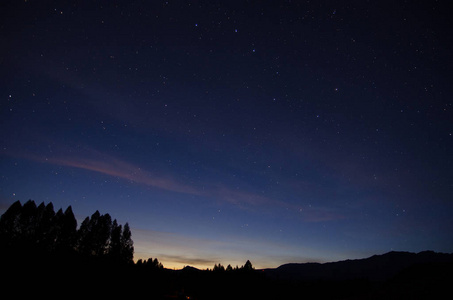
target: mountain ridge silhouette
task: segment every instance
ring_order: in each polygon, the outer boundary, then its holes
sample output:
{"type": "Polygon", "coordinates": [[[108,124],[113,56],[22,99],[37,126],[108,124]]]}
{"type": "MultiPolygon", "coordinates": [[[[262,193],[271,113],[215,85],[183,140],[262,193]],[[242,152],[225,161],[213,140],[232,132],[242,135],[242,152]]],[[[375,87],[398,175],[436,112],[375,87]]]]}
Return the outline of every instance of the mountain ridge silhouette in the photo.
{"type": "Polygon", "coordinates": [[[341,261],[324,263],[292,263],[284,264],[276,268],[261,269],[267,276],[276,279],[305,281],[328,280],[334,281],[364,279],[372,281],[383,281],[391,279],[399,273],[408,268],[419,265],[434,264],[444,264],[446,263],[453,264],[453,254],[449,253],[439,253],[432,251],[423,251],[418,253],[398,251],[392,251],[384,254],[376,255],[367,258],[359,259],[350,259],[341,261]]]}

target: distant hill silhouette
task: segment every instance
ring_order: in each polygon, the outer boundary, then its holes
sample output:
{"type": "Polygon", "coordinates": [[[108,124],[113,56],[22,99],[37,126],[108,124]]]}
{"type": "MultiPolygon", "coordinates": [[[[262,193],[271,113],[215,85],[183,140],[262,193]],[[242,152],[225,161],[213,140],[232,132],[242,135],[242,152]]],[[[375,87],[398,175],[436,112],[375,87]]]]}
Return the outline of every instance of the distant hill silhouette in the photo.
{"type": "Polygon", "coordinates": [[[411,267],[424,264],[436,264],[453,263],[453,254],[436,253],[431,251],[426,251],[418,253],[402,252],[397,252],[393,251],[382,255],[375,255],[368,258],[327,263],[292,263],[282,265],[275,269],[264,269],[265,274],[275,279],[312,281],[319,280],[349,280],[364,279],[372,281],[384,281],[392,278],[405,269],[411,267]]]}

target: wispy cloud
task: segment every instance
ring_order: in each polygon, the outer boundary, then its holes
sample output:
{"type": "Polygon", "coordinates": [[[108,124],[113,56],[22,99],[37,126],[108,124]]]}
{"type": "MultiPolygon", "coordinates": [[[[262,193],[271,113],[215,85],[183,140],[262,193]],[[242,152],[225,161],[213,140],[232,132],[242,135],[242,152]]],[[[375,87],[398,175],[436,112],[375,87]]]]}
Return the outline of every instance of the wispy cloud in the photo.
{"type": "Polygon", "coordinates": [[[107,161],[100,161],[81,158],[75,158],[53,159],[50,160],[51,163],[79,168],[97,172],[125,179],[138,183],[153,187],[175,192],[191,194],[200,194],[197,190],[189,186],[179,182],[173,178],[155,174],[144,170],[140,167],[112,157],[108,157],[107,161]]]}
{"type": "Polygon", "coordinates": [[[85,148],[79,151],[74,151],[63,146],[58,153],[65,153],[61,155],[46,156],[22,152],[10,153],[10,155],[27,159],[38,162],[87,170],[127,180],[131,182],[169,191],[207,197],[217,201],[231,204],[242,209],[255,209],[261,207],[278,206],[282,206],[283,203],[264,196],[251,190],[245,190],[233,188],[226,185],[213,183],[208,180],[197,185],[195,184],[189,185],[178,180],[176,176],[167,175],[160,172],[153,172],[119,158],[90,148],[85,148]]]}
{"type": "Polygon", "coordinates": [[[73,156],[46,158],[44,162],[63,166],[72,167],[96,172],[128,180],[140,184],[169,191],[204,196],[232,204],[243,209],[257,208],[258,207],[280,206],[284,205],[283,203],[266,197],[253,192],[235,189],[222,185],[210,185],[208,181],[204,183],[204,189],[184,184],[172,177],[161,175],[145,170],[138,166],[114,157],[91,150],[90,155],[94,157],[81,157],[73,156]]]}
{"type": "Polygon", "coordinates": [[[201,196],[222,203],[227,203],[244,210],[263,211],[267,211],[275,209],[284,209],[298,213],[302,221],[307,222],[322,222],[343,219],[344,215],[332,208],[309,206],[302,207],[298,205],[260,193],[252,188],[234,188],[228,185],[210,182],[208,180],[194,184],[186,184],[178,179],[177,176],[168,175],[161,172],[153,172],[145,169],[136,164],[131,163],[119,158],[90,148],[83,148],[83,150],[75,151],[62,146],[59,152],[65,154],[50,156],[43,156],[22,152],[10,153],[10,155],[27,159],[38,162],[81,169],[119,178],[150,187],[178,193],[201,196]]]}
{"type": "Polygon", "coordinates": [[[201,191],[193,187],[180,182],[172,177],[156,173],[143,169],[137,165],[127,162],[116,157],[101,153],[95,150],[85,150],[84,155],[72,155],[50,156],[45,157],[32,154],[19,155],[21,157],[35,161],[69,167],[77,168],[91,171],[124,179],[136,183],[169,191],[196,195],[200,195],[201,191]]]}

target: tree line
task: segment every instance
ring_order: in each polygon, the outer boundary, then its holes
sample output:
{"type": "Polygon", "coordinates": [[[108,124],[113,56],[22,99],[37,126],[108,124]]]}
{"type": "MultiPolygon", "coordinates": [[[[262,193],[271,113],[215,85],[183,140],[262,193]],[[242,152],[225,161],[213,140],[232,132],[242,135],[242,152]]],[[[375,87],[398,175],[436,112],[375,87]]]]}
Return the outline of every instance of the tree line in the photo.
{"type": "Polygon", "coordinates": [[[76,219],[70,205],[64,212],[61,208],[55,213],[52,201],[46,205],[42,202],[38,207],[34,201],[30,200],[22,205],[19,200],[12,204],[0,218],[0,249],[4,251],[24,250],[30,247],[36,251],[60,254],[64,253],[78,254],[86,257],[107,258],[114,261],[126,263],[133,263],[133,256],[134,250],[131,232],[128,223],[123,226],[118,224],[117,219],[113,220],[109,214],[101,215],[98,210],[90,217],[86,217],[78,230],[76,219]]]}
{"type": "MultiPolygon", "coordinates": [[[[22,253],[26,252],[38,254],[46,253],[51,254],[75,254],[82,257],[97,258],[104,258],[113,261],[133,264],[134,247],[129,224],[119,225],[116,219],[112,219],[109,214],[101,214],[97,211],[84,219],[79,228],[71,206],[67,207],[66,210],[60,209],[55,213],[52,201],[46,205],[43,201],[38,207],[32,199],[22,205],[20,201],[14,202],[0,218],[0,251],[11,253],[22,253]]],[[[254,271],[252,263],[248,260],[243,266],[234,268],[230,265],[225,267],[219,263],[214,265],[213,269],[206,270],[216,272],[245,271],[254,271]]],[[[139,259],[135,265],[141,270],[163,270],[164,266],[156,258],[147,260],[139,259]]]]}
{"type": "Polygon", "coordinates": [[[239,271],[243,271],[247,272],[255,270],[250,261],[251,260],[247,260],[245,264],[243,266],[239,267],[236,265],[237,266],[233,268],[229,263],[226,268],[221,264],[215,264],[213,269],[212,270],[212,271],[217,272],[225,272],[239,271]]]}

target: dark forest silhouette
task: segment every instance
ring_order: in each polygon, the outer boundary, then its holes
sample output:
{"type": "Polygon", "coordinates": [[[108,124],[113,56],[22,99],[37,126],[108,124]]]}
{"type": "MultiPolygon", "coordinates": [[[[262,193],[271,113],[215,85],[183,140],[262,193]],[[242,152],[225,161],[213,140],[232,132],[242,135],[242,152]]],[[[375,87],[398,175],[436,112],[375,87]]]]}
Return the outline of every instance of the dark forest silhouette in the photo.
{"type": "Polygon", "coordinates": [[[127,263],[133,263],[133,254],[134,250],[131,232],[128,223],[123,226],[118,224],[116,220],[112,220],[109,214],[101,215],[98,210],[90,217],[85,218],[78,230],[77,223],[70,205],[64,212],[61,208],[55,213],[53,203],[36,205],[34,201],[29,200],[22,206],[19,200],[13,203],[0,218],[0,241],[2,250],[8,252],[16,251],[21,253],[27,249],[31,252],[54,254],[76,254],[87,257],[106,258],[113,261],[127,263]]]}
{"type": "Polygon", "coordinates": [[[123,227],[108,214],[101,215],[98,210],[83,221],[79,228],[70,205],[64,212],[61,208],[55,213],[53,203],[36,205],[34,201],[30,200],[23,205],[16,200],[0,218],[0,266],[4,276],[2,288],[6,294],[10,292],[24,296],[63,296],[69,293],[73,296],[124,297],[145,297],[152,299],[299,299],[307,298],[326,299],[422,299],[453,296],[449,286],[453,283],[453,254],[444,254],[427,251],[416,254],[407,252],[392,252],[363,259],[321,264],[312,263],[283,265],[275,269],[256,270],[249,260],[241,267],[224,266],[219,263],[210,270],[201,270],[188,266],[181,270],[168,270],[155,258],[133,262],[134,250],[131,231],[127,222],[123,227]],[[25,287],[18,290],[16,286],[25,287]]]}

